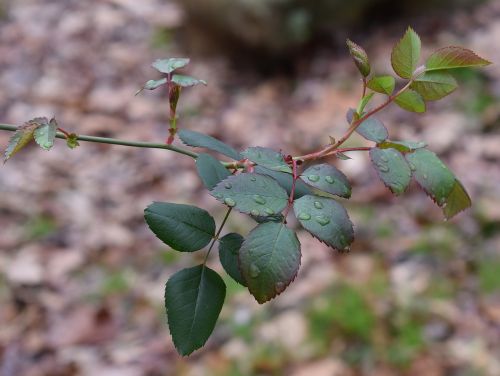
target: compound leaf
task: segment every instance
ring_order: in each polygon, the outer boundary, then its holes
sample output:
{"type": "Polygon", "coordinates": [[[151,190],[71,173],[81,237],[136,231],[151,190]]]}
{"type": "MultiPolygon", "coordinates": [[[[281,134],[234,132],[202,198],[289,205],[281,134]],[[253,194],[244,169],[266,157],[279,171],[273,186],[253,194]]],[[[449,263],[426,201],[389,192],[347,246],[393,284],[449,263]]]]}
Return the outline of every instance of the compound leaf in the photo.
{"type": "Polygon", "coordinates": [[[420,56],[421,46],[421,42],[417,33],[410,27],[409,27],[403,37],[394,47],[391,54],[391,63],[394,70],[400,77],[410,79],[418,64],[420,56]]]}
{"type": "Polygon", "coordinates": [[[410,87],[421,95],[426,100],[438,100],[452,93],[458,86],[456,80],[449,74],[445,72],[435,71],[427,72],[416,78],[410,87]]]}
{"type": "Polygon", "coordinates": [[[334,200],[329,198],[307,195],[299,199],[294,202],[294,211],[297,218],[303,227],[315,237],[330,246],[340,251],[348,251],[350,245],[354,239],[354,235],[353,226],[344,207],[334,200]]]}
{"type": "Polygon", "coordinates": [[[245,281],[250,292],[260,304],[261,304],[273,298],[282,292],[294,279],[297,274],[300,264],[301,254],[299,241],[295,233],[281,222],[267,222],[259,225],[251,231],[243,243],[239,253],[240,268],[245,281]]]}
{"type": "Polygon", "coordinates": [[[167,59],[157,59],[154,63],[153,61],[152,67],[154,68],[160,72],[168,74],[176,70],[184,67],[188,65],[191,59],[187,58],[169,58],[167,59]]]}
{"type": "Polygon", "coordinates": [[[389,95],[393,93],[395,86],[395,78],[391,76],[387,75],[381,76],[376,76],[370,79],[367,84],[367,87],[376,92],[389,95]]]}
{"type": "Polygon", "coordinates": [[[384,183],[394,194],[398,195],[404,192],[407,188],[411,179],[411,171],[409,166],[403,155],[395,149],[391,148],[384,149],[376,148],[372,148],[369,153],[373,165],[376,170],[379,177],[384,183]]]}
{"type": "Polygon", "coordinates": [[[388,138],[388,132],[383,123],[375,117],[372,116],[365,120],[356,128],[356,132],[368,140],[378,143],[382,142],[388,138]]]}
{"type": "Polygon", "coordinates": [[[442,208],[444,214],[447,219],[451,218],[460,212],[470,207],[472,203],[470,197],[461,183],[458,179],[455,179],[454,185],[442,208]]]}
{"type": "Polygon", "coordinates": [[[454,46],[450,46],[436,50],[427,60],[425,66],[427,72],[436,70],[451,69],[469,67],[478,67],[490,65],[492,63],[475,54],[473,51],[460,47],[454,46]]]}
{"type": "Polygon", "coordinates": [[[274,150],[268,148],[260,147],[250,147],[241,153],[244,157],[257,164],[271,170],[288,173],[292,173],[292,169],[285,161],[282,154],[274,150]]]}
{"type": "Polygon", "coordinates": [[[198,132],[184,129],[183,129],[178,132],[178,134],[183,143],[189,146],[196,147],[202,147],[219,153],[227,156],[235,160],[239,160],[243,157],[234,149],[230,146],[215,138],[198,132]]]}
{"type": "Polygon", "coordinates": [[[424,190],[439,206],[443,206],[454,187],[455,183],[455,179],[454,175],[433,152],[426,149],[419,149],[405,155],[415,178],[418,183],[424,190]]]}
{"type": "Polygon", "coordinates": [[[422,113],[426,111],[426,106],[424,100],[420,94],[413,90],[407,89],[396,97],[394,100],[397,105],[405,110],[418,113],[422,113]]]}
{"type": "Polygon", "coordinates": [[[207,85],[207,82],[204,80],[194,78],[194,77],[183,75],[174,74],[172,77],[172,82],[173,82],[182,87],[190,87],[195,86],[200,84],[207,85]]]}
{"type": "Polygon", "coordinates": [[[212,190],[218,183],[226,178],[231,175],[229,171],[215,158],[208,154],[201,153],[203,154],[199,154],[196,160],[196,165],[197,171],[204,185],[208,190],[212,190]]]}
{"type": "Polygon", "coordinates": [[[301,178],[305,183],[324,192],[346,198],[350,198],[352,188],[347,178],[340,170],[333,166],[328,164],[318,164],[308,168],[302,173],[301,178]]]}
{"type": "Polygon", "coordinates": [[[244,239],[240,234],[234,233],[229,233],[220,239],[219,246],[219,257],[221,264],[228,275],[241,285],[246,286],[246,283],[243,277],[239,268],[238,262],[239,252],[241,247],[244,239]]]}
{"type": "MultiPolygon", "coordinates": [[[[293,180],[293,176],[291,174],[270,170],[261,166],[256,165],[254,169],[255,173],[266,175],[271,177],[277,181],[280,186],[286,190],[289,196],[291,192],[293,180]]],[[[300,179],[296,181],[294,193],[294,198],[296,199],[308,194],[312,194],[312,192],[308,186],[300,179]]]]}
{"type": "Polygon", "coordinates": [[[165,291],[165,304],[170,332],[175,346],[179,354],[185,356],[202,347],[212,333],[224,302],[226,293],[226,287],[221,277],[214,271],[202,264],[191,268],[184,269],[176,273],[167,281],[165,291]]]}
{"type": "Polygon", "coordinates": [[[145,219],[149,227],[158,238],[175,250],[183,252],[194,252],[204,247],[211,241],[215,234],[215,222],[208,212],[200,208],[189,205],[158,202],[154,202],[145,209],[145,219]]]}
{"type": "Polygon", "coordinates": [[[272,216],[278,214],[286,207],[288,200],[288,196],[285,190],[272,178],[268,176],[252,173],[243,173],[231,176],[219,183],[210,193],[218,200],[230,207],[233,207],[241,212],[255,216],[272,216]]]}

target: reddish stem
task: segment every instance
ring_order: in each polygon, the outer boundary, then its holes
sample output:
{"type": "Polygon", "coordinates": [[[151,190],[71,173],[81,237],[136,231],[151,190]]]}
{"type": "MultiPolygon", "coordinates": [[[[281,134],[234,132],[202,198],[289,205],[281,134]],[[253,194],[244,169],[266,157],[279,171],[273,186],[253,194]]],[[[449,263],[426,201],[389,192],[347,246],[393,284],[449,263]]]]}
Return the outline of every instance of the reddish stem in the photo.
{"type": "Polygon", "coordinates": [[[58,126],[57,130],[65,135],[66,138],[70,138],[71,134],[70,136],[70,133],[59,127],[58,126]]]}

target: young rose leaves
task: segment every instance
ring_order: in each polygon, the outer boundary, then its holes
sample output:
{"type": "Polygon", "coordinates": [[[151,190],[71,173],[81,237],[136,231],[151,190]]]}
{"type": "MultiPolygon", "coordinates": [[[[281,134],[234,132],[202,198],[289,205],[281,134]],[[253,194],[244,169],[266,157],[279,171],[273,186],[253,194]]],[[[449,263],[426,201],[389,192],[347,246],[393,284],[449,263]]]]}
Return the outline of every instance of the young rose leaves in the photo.
{"type": "Polygon", "coordinates": [[[183,129],[178,132],[178,134],[183,143],[189,146],[196,147],[202,147],[214,151],[227,156],[235,160],[239,160],[243,157],[235,149],[219,140],[213,137],[194,131],[183,129]]]}
{"type": "Polygon", "coordinates": [[[458,86],[456,80],[449,74],[445,72],[435,71],[427,72],[419,76],[413,82],[410,87],[421,95],[426,100],[438,100],[452,93],[458,86]]]}
{"type": "Polygon", "coordinates": [[[285,161],[282,154],[274,150],[268,148],[260,147],[250,147],[241,153],[243,156],[249,160],[259,165],[271,170],[288,173],[292,173],[292,169],[285,161]]]}
{"type": "Polygon", "coordinates": [[[368,57],[364,49],[355,43],[348,39],[347,39],[346,43],[349,49],[349,51],[353,59],[355,64],[362,75],[366,77],[370,74],[370,70],[371,70],[368,57]]]}
{"type": "Polygon", "coordinates": [[[189,205],[158,202],[154,202],[145,209],[145,219],[152,232],[162,241],[177,251],[184,252],[194,252],[204,247],[211,241],[215,234],[216,225],[214,220],[207,211],[197,207],[189,205]]]}
{"type": "Polygon", "coordinates": [[[166,84],[167,83],[167,79],[165,78],[161,78],[163,79],[155,80],[148,80],[141,89],[140,89],[134,94],[136,95],[140,94],[143,90],[154,90],[159,87],[166,84]]]}
{"type": "Polygon", "coordinates": [[[401,152],[408,152],[416,150],[422,148],[426,147],[428,145],[424,142],[420,141],[417,142],[413,141],[401,141],[387,140],[383,142],[378,144],[377,147],[381,149],[385,149],[392,148],[397,150],[401,152]]]}
{"type": "Polygon", "coordinates": [[[379,177],[392,192],[397,195],[402,194],[407,188],[411,179],[411,171],[409,166],[403,155],[397,150],[390,148],[384,149],[376,148],[372,148],[369,153],[373,165],[376,170],[379,177]]]}
{"type": "Polygon", "coordinates": [[[207,85],[207,82],[204,80],[194,78],[194,77],[183,75],[174,74],[172,77],[172,82],[182,87],[190,87],[195,86],[200,84],[207,85]]]}
{"type": "Polygon", "coordinates": [[[383,123],[375,117],[371,116],[360,124],[356,129],[356,132],[368,140],[378,143],[382,142],[388,138],[388,132],[383,123]]]}
{"type": "Polygon", "coordinates": [[[78,135],[74,133],[71,133],[66,139],[66,143],[69,149],[74,149],[80,145],[78,141],[78,135]]]}
{"type": "Polygon", "coordinates": [[[188,58],[170,58],[166,59],[158,59],[152,63],[152,67],[159,71],[159,72],[169,74],[176,70],[184,67],[188,65],[191,59],[188,58]]]}
{"type": "Polygon", "coordinates": [[[166,283],[165,294],[165,304],[170,332],[175,346],[179,354],[185,356],[202,347],[212,333],[224,302],[226,293],[226,287],[221,277],[214,271],[202,264],[194,267],[182,270],[173,275],[166,283]]]}
{"type": "MultiPolygon", "coordinates": [[[[271,170],[258,165],[254,169],[255,173],[269,176],[276,180],[280,186],[286,190],[288,195],[290,195],[292,187],[293,180],[293,176],[290,174],[271,170]]],[[[296,199],[308,194],[312,194],[311,189],[300,179],[295,182],[294,198],[296,199]]]]}
{"type": "Polygon", "coordinates": [[[208,190],[212,190],[219,182],[225,179],[231,175],[224,165],[223,165],[215,158],[208,154],[203,153],[198,155],[196,159],[196,165],[197,171],[204,185],[208,190]]]}
{"type": "Polygon", "coordinates": [[[40,117],[31,120],[19,127],[10,139],[4,155],[4,163],[15,154],[21,150],[25,146],[33,139],[42,149],[47,150],[52,149],[56,135],[57,127],[57,123],[54,118],[49,121],[46,117],[40,117]]]}
{"type": "Polygon", "coordinates": [[[282,292],[294,279],[297,274],[300,264],[301,254],[299,241],[295,233],[281,222],[267,222],[259,225],[251,231],[241,247],[239,254],[240,269],[244,279],[250,292],[260,304],[261,304],[273,298],[282,292]]]}
{"type": "Polygon", "coordinates": [[[420,56],[421,46],[421,42],[417,33],[410,27],[409,27],[403,37],[394,47],[391,54],[391,63],[394,70],[400,77],[408,79],[411,78],[418,64],[420,56]]]}
{"type": "Polygon", "coordinates": [[[406,155],[406,157],[415,178],[418,183],[431,198],[442,208],[446,218],[450,218],[471,205],[470,198],[460,182],[456,179],[454,175],[433,152],[426,149],[419,149],[406,155]]]}
{"type": "Polygon", "coordinates": [[[308,195],[295,201],[293,206],[295,215],[303,227],[315,237],[335,249],[342,251],[348,251],[350,245],[354,239],[354,235],[353,226],[344,207],[333,199],[316,196],[308,195]]]}
{"type": "Polygon", "coordinates": [[[302,173],[301,178],[305,183],[324,192],[346,198],[350,198],[352,188],[346,176],[334,166],[327,164],[319,164],[310,167],[302,173]]]}
{"type": "Polygon", "coordinates": [[[395,86],[395,81],[394,77],[387,75],[382,76],[376,76],[370,79],[367,84],[367,87],[376,92],[389,95],[393,93],[395,86]]]}
{"type": "Polygon", "coordinates": [[[411,89],[407,89],[396,97],[394,100],[397,105],[402,108],[408,111],[419,113],[423,113],[426,109],[426,105],[421,95],[415,91],[411,89]]]}
{"type": "Polygon", "coordinates": [[[359,116],[362,114],[363,114],[365,108],[372,98],[373,98],[374,94],[375,93],[368,93],[362,98],[358,104],[356,111],[356,112],[359,116]]]}
{"type": "Polygon", "coordinates": [[[238,264],[239,252],[244,240],[242,236],[236,233],[230,233],[219,239],[219,257],[221,264],[228,275],[241,285],[246,286],[246,283],[242,275],[238,264]]]}
{"type": "Polygon", "coordinates": [[[438,70],[461,68],[468,67],[480,67],[489,65],[492,63],[480,57],[471,50],[455,46],[449,46],[437,50],[426,60],[425,67],[427,72],[438,70]]]}
{"type": "Polygon", "coordinates": [[[288,200],[288,196],[285,190],[272,178],[268,176],[252,173],[243,173],[231,176],[219,183],[210,193],[218,200],[230,207],[233,207],[241,212],[255,216],[270,216],[278,214],[286,207],[288,200]]]}

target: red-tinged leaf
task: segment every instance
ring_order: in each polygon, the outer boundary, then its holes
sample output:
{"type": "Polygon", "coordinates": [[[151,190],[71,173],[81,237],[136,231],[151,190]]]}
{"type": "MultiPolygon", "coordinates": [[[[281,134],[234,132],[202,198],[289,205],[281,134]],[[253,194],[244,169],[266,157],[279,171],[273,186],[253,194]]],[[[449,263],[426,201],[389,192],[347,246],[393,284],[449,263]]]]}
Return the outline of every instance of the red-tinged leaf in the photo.
{"type": "Polygon", "coordinates": [[[445,203],[442,208],[444,214],[447,219],[451,218],[462,211],[470,207],[472,203],[470,197],[461,183],[457,178],[452,190],[447,198],[445,203]]]}
{"type": "Polygon", "coordinates": [[[438,100],[452,93],[458,86],[456,80],[449,74],[445,72],[436,71],[426,72],[414,80],[410,87],[417,92],[426,100],[438,100]]]}
{"type": "Polygon", "coordinates": [[[17,153],[30,142],[34,139],[34,133],[37,128],[43,123],[47,123],[49,121],[45,118],[36,118],[29,121],[23,125],[19,127],[10,139],[7,147],[4,154],[4,163],[17,153]]]}
{"type": "Polygon", "coordinates": [[[461,47],[449,46],[440,49],[434,52],[426,61],[426,72],[437,70],[450,69],[469,67],[478,67],[490,65],[491,62],[480,57],[472,51],[461,47]]]}

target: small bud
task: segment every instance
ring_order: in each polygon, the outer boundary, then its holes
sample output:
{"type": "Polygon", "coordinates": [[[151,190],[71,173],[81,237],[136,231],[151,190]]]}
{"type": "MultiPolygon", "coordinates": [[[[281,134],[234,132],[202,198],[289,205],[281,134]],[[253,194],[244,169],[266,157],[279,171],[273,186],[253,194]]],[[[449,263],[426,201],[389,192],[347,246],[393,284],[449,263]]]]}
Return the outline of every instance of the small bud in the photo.
{"type": "Polygon", "coordinates": [[[349,49],[349,51],[358,69],[363,76],[366,77],[370,74],[370,70],[371,70],[369,62],[368,57],[364,49],[350,40],[348,38],[346,42],[349,49]]]}

